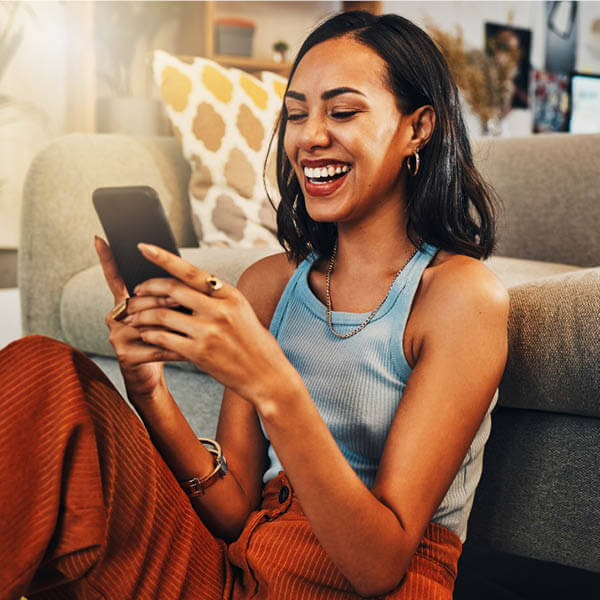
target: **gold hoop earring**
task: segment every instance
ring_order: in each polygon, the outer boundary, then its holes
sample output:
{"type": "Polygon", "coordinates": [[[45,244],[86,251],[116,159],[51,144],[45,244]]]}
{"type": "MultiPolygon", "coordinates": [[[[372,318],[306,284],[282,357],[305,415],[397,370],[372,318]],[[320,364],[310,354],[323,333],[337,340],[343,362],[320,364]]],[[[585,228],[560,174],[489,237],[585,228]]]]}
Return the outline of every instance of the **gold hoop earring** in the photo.
{"type": "Polygon", "coordinates": [[[406,167],[409,174],[414,177],[418,174],[420,166],[420,159],[419,154],[417,149],[414,155],[414,169],[410,163],[410,156],[406,158],[406,167]]]}

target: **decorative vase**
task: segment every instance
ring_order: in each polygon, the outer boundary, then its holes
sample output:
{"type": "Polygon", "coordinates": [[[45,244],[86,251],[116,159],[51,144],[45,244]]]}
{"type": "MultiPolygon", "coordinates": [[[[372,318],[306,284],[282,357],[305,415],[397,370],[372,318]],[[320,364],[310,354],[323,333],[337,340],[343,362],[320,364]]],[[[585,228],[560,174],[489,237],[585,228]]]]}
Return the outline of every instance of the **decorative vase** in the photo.
{"type": "Polygon", "coordinates": [[[486,136],[496,137],[502,135],[502,120],[497,116],[486,119],[481,117],[481,128],[482,136],[488,137],[486,136]]]}
{"type": "Polygon", "coordinates": [[[272,57],[274,61],[274,62],[281,63],[286,61],[286,53],[283,51],[273,51],[272,57]]]}

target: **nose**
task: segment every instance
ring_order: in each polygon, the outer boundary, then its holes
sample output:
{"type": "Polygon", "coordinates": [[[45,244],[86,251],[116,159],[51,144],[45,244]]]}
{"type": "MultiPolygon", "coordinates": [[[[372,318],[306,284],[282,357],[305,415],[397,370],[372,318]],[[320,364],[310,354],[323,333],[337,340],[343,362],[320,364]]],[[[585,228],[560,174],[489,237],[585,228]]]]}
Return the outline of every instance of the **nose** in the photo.
{"type": "Polygon", "coordinates": [[[308,151],[320,147],[327,147],[330,142],[330,134],[328,129],[327,120],[324,115],[316,114],[308,116],[303,123],[299,138],[299,144],[303,150],[308,151]]]}

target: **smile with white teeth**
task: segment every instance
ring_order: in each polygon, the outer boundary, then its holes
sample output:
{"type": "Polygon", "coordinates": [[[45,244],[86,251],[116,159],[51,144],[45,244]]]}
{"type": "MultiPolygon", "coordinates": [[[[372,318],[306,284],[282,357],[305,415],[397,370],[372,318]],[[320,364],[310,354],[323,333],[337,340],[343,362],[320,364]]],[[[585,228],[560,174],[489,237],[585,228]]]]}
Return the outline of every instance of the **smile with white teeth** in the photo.
{"type": "Polygon", "coordinates": [[[325,183],[337,178],[351,170],[351,167],[347,165],[325,165],[327,166],[312,168],[308,167],[304,167],[304,175],[308,178],[311,183],[325,183]]]}

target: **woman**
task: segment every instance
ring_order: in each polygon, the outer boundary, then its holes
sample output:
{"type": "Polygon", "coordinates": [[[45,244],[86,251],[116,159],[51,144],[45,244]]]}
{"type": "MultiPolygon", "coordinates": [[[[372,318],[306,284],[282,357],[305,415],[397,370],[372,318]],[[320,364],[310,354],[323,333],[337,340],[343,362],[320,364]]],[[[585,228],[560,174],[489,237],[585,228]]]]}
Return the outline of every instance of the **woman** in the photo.
{"type": "Polygon", "coordinates": [[[93,364],[67,346],[30,337],[5,349],[0,366],[4,390],[16,389],[2,414],[7,448],[19,448],[18,459],[3,458],[2,474],[11,473],[11,500],[3,501],[10,534],[3,589],[38,597],[189,598],[451,598],[458,558],[489,429],[489,414],[507,357],[507,292],[479,259],[490,254],[495,239],[492,195],[474,169],[456,89],[441,55],[423,31],[401,17],[353,12],[332,17],[307,38],[293,66],[278,129],[279,238],[288,252],[263,259],[244,272],[237,289],[153,246],[140,245],[140,252],[178,278],[145,281],[129,300],[107,245],[98,239],[95,244],[117,307],[106,319],[129,395],[153,441],[93,364]],[[165,386],[162,363],[188,359],[226,385],[216,442],[197,440],[165,386]],[[17,390],[9,372],[18,359],[29,369],[17,390]],[[179,303],[193,310],[190,316],[169,308],[179,303]],[[30,471],[25,478],[19,468],[26,460],[30,471]]]}

